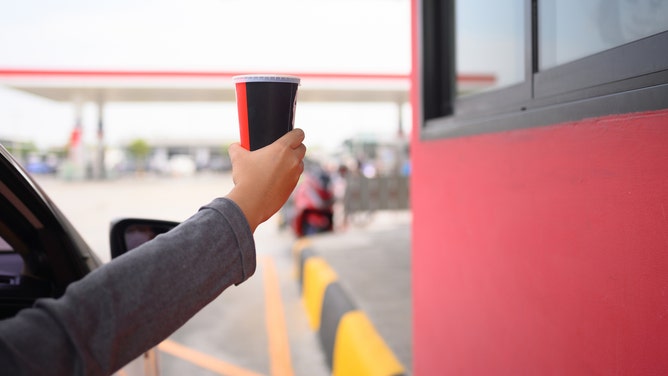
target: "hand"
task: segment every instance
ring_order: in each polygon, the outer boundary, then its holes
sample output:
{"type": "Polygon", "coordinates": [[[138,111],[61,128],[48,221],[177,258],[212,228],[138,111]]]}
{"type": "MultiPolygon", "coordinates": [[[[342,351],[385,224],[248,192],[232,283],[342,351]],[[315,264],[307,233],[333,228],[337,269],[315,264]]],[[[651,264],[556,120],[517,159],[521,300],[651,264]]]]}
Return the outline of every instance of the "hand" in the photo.
{"type": "Polygon", "coordinates": [[[305,135],[301,129],[294,129],[273,143],[263,148],[251,152],[245,149],[238,143],[230,145],[228,151],[232,164],[232,175],[235,186],[226,197],[237,203],[244,213],[253,232],[257,226],[268,219],[282,207],[295,187],[304,168],[303,159],[307,150],[303,142],[305,135]]]}

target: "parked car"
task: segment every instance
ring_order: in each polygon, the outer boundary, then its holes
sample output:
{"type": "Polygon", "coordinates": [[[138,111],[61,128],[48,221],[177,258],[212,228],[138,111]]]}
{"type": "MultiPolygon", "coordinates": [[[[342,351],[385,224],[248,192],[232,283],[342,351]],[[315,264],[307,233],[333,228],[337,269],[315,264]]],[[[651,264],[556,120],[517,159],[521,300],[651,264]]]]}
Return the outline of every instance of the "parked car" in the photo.
{"type": "MultiPolygon", "coordinates": [[[[89,247],[72,225],[46,194],[5,148],[0,145],[0,319],[10,318],[21,310],[32,306],[37,299],[46,297],[57,298],[63,294],[68,285],[82,278],[96,268],[102,265],[101,261],[89,247]]],[[[140,228],[150,228],[155,232],[166,232],[174,226],[167,222],[142,220],[120,220],[113,225],[111,233],[112,255],[117,256],[130,249],[126,241],[130,232],[140,228]]],[[[125,374],[158,374],[154,349],[123,369],[125,374]]]]}
{"type": "Polygon", "coordinates": [[[194,158],[188,155],[174,155],[169,159],[168,170],[170,175],[179,177],[186,176],[190,176],[194,174],[197,170],[197,166],[194,158]]]}

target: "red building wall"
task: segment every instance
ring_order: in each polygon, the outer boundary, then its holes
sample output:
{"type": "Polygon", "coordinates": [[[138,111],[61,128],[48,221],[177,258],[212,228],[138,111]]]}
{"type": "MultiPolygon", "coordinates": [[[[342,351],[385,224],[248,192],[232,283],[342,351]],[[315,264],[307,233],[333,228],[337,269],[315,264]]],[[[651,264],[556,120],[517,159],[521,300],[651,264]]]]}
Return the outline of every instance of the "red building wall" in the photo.
{"type": "MultiPolygon", "coordinates": [[[[412,270],[414,322],[414,370],[416,375],[515,375],[668,374],[668,111],[611,116],[562,124],[458,138],[427,141],[419,140],[417,110],[412,149],[413,173],[411,184],[413,219],[412,270]]],[[[413,108],[419,108],[419,97],[414,93],[413,108]]]]}

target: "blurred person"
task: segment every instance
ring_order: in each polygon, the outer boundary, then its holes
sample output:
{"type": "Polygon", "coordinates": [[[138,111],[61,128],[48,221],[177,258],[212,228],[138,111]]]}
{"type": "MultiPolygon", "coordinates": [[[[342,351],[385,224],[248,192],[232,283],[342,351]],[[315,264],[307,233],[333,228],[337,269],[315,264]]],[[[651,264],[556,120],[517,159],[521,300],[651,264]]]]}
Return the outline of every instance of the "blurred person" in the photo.
{"type": "Polygon", "coordinates": [[[347,228],[347,219],[345,213],[345,203],[344,201],[347,182],[347,178],[349,171],[348,167],[345,164],[341,163],[332,175],[332,190],[335,198],[334,207],[334,225],[335,229],[341,229],[343,230],[347,228]]]}
{"type": "Polygon", "coordinates": [[[313,161],[306,164],[303,181],[298,185],[294,191],[294,209],[293,216],[291,220],[294,233],[297,237],[301,237],[331,231],[333,230],[333,207],[335,200],[334,192],[332,190],[330,173],[318,162],[313,161]]]}
{"type": "Polygon", "coordinates": [[[214,199],[191,217],[167,233],[158,236],[95,270],[82,279],[70,285],[62,297],[37,300],[33,307],[23,310],[13,317],[0,321],[0,373],[10,375],[110,375],[166,338],[231,285],[238,285],[253,275],[256,267],[256,258],[253,234],[258,225],[270,218],[284,203],[294,188],[304,168],[303,161],[306,150],[303,130],[295,129],[267,147],[251,152],[244,149],[237,143],[229,146],[234,186],[226,196],[214,199]]]}

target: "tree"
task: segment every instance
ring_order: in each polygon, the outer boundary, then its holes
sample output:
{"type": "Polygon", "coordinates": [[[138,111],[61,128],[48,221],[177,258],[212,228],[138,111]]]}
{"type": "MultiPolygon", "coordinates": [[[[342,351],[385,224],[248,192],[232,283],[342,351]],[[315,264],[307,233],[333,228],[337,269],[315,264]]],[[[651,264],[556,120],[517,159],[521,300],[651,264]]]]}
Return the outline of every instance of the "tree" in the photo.
{"type": "Polygon", "coordinates": [[[128,145],[127,149],[130,154],[137,163],[137,169],[142,172],[146,163],[146,158],[149,154],[151,149],[149,145],[145,140],[141,139],[136,139],[128,145]]]}

